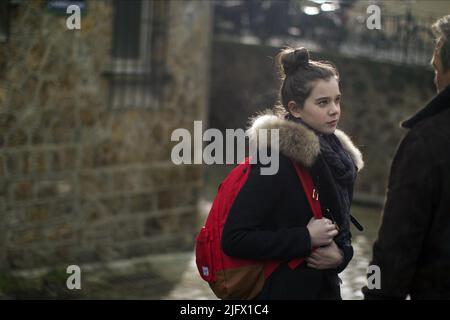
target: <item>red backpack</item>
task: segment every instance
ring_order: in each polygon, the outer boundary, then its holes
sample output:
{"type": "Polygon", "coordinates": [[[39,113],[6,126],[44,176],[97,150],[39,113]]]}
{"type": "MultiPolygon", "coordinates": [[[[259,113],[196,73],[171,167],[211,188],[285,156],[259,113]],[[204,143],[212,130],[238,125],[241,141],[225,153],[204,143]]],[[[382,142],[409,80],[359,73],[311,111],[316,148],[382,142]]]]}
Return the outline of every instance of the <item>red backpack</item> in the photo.
{"type": "MultiPolygon", "coordinates": [[[[283,261],[264,261],[247,260],[230,257],[223,252],[221,245],[222,231],[234,200],[245,183],[251,170],[250,160],[248,156],[244,161],[232,170],[219,187],[218,193],[214,200],[205,224],[197,236],[195,242],[196,264],[201,277],[208,283],[217,297],[221,299],[253,299],[261,292],[265,281],[271,274],[283,261]]],[[[300,181],[306,194],[314,215],[318,219],[322,218],[322,213],[318,199],[318,194],[314,188],[311,177],[307,171],[301,169],[296,162],[292,161],[300,181]]],[[[303,262],[305,258],[297,258],[289,261],[289,268],[294,269],[303,262]]]]}

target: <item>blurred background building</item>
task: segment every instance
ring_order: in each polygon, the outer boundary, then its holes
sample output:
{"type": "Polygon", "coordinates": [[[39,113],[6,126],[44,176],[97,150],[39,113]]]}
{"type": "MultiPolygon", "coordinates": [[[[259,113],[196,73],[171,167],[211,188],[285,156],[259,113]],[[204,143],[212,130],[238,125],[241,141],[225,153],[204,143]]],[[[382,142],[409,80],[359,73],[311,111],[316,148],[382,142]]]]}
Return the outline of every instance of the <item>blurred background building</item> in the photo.
{"type": "MultiPolygon", "coordinates": [[[[185,1],[169,0],[87,0],[83,1],[33,0],[5,0],[0,3],[0,278],[0,292],[13,297],[23,295],[46,284],[47,293],[56,291],[45,279],[32,288],[21,288],[17,279],[8,276],[21,271],[58,269],[54,279],[65,279],[65,267],[73,264],[110,271],[109,285],[102,284],[92,296],[127,298],[160,298],[175,288],[183,273],[188,281],[183,295],[171,294],[174,298],[211,297],[204,291],[194,294],[201,282],[191,265],[194,239],[220,182],[233,165],[173,165],[170,155],[175,142],[170,141],[171,133],[178,128],[186,128],[193,134],[193,120],[204,121],[203,129],[245,128],[248,117],[277,103],[279,83],[276,73],[274,57],[283,46],[305,46],[312,51],[312,58],[332,60],[340,71],[343,102],[342,128],[350,134],[365,156],[366,168],[359,177],[355,198],[356,214],[366,225],[366,233],[354,236],[357,255],[344,278],[349,284],[343,297],[357,298],[363,280],[383,201],[390,162],[403,133],[398,124],[434,96],[433,73],[429,63],[434,48],[430,24],[450,11],[450,1],[274,0],[185,1]],[[82,8],[81,30],[69,30],[66,25],[68,15],[65,10],[73,2],[82,8]],[[367,29],[368,8],[373,3],[381,9],[381,30],[367,29]],[[112,277],[112,265],[122,273],[112,277]],[[131,283],[128,289],[113,289],[131,283]]],[[[62,289],[52,296],[60,297],[68,294],[62,289]]]]}
{"type": "Polygon", "coordinates": [[[196,204],[202,185],[201,166],[177,166],[172,163],[170,136],[175,128],[191,129],[194,120],[204,119],[207,112],[212,8],[209,3],[196,1],[75,1],[82,7],[81,30],[69,30],[66,26],[68,1],[33,1],[1,1],[0,86],[0,263],[3,270],[25,270],[43,267],[55,267],[114,261],[152,254],[192,249],[198,218],[196,204]]]}

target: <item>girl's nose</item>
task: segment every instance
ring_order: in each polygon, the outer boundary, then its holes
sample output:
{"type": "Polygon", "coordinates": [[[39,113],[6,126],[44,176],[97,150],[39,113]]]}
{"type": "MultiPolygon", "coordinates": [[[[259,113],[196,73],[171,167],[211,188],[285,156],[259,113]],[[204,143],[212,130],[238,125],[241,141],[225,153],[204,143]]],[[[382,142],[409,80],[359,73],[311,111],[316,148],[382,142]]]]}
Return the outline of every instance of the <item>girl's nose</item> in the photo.
{"type": "Polygon", "coordinates": [[[333,103],[332,104],[332,105],[329,111],[330,116],[331,115],[334,115],[338,113],[339,112],[339,108],[337,104],[333,103]]]}

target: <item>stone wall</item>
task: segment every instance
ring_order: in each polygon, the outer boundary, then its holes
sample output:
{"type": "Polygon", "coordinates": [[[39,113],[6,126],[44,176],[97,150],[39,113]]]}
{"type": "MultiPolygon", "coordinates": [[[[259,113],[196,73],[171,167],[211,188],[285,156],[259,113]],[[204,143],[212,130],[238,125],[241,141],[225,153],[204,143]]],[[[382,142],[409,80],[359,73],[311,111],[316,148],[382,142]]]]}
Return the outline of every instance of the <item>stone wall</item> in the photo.
{"type": "MultiPolygon", "coordinates": [[[[433,81],[434,74],[431,68],[415,67],[376,62],[361,58],[344,57],[337,54],[311,52],[312,58],[329,60],[335,63],[341,75],[342,113],[340,128],[349,134],[364,154],[366,166],[359,176],[356,188],[357,195],[365,198],[383,200],[391,161],[401,137],[405,131],[399,127],[399,123],[420,109],[435,93],[433,81]]],[[[277,102],[279,83],[274,59],[280,48],[265,46],[240,44],[217,39],[213,44],[212,59],[211,105],[209,113],[210,126],[223,130],[227,128],[246,128],[248,116],[272,106],[277,102]]]]}
{"type": "Polygon", "coordinates": [[[46,11],[44,1],[24,1],[13,13],[11,20],[11,38],[8,44],[0,44],[0,218],[2,223],[0,253],[4,268],[23,269],[53,265],[81,264],[85,262],[108,261],[170,251],[182,251],[192,248],[197,215],[197,196],[202,184],[202,170],[200,166],[175,166],[170,159],[171,148],[170,135],[175,128],[183,127],[191,130],[194,120],[205,120],[208,97],[208,81],[211,8],[208,2],[188,1],[170,1],[167,6],[168,16],[166,71],[171,79],[160,93],[162,104],[151,108],[125,108],[112,111],[108,104],[109,82],[106,76],[111,64],[112,22],[113,12],[112,1],[88,1],[88,12],[81,20],[81,30],[66,30],[66,17],[54,15],[46,11]]]}

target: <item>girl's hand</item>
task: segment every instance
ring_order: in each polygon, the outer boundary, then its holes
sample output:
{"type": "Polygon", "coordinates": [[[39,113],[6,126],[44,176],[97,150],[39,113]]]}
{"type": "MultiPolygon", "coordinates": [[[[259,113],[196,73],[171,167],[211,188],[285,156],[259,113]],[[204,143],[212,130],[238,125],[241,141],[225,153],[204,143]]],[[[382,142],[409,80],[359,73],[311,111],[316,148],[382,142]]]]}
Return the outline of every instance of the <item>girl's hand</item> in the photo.
{"type": "Polygon", "coordinates": [[[322,247],[317,248],[310,256],[306,258],[307,266],[313,268],[321,270],[337,268],[343,261],[343,253],[339,248],[333,240],[328,246],[322,247]]]}
{"type": "Polygon", "coordinates": [[[320,219],[316,219],[312,217],[307,226],[311,239],[311,243],[312,247],[319,247],[328,245],[332,242],[334,237],[338,234],[336,227],[331,220],[324,218],[320,219]]]}

